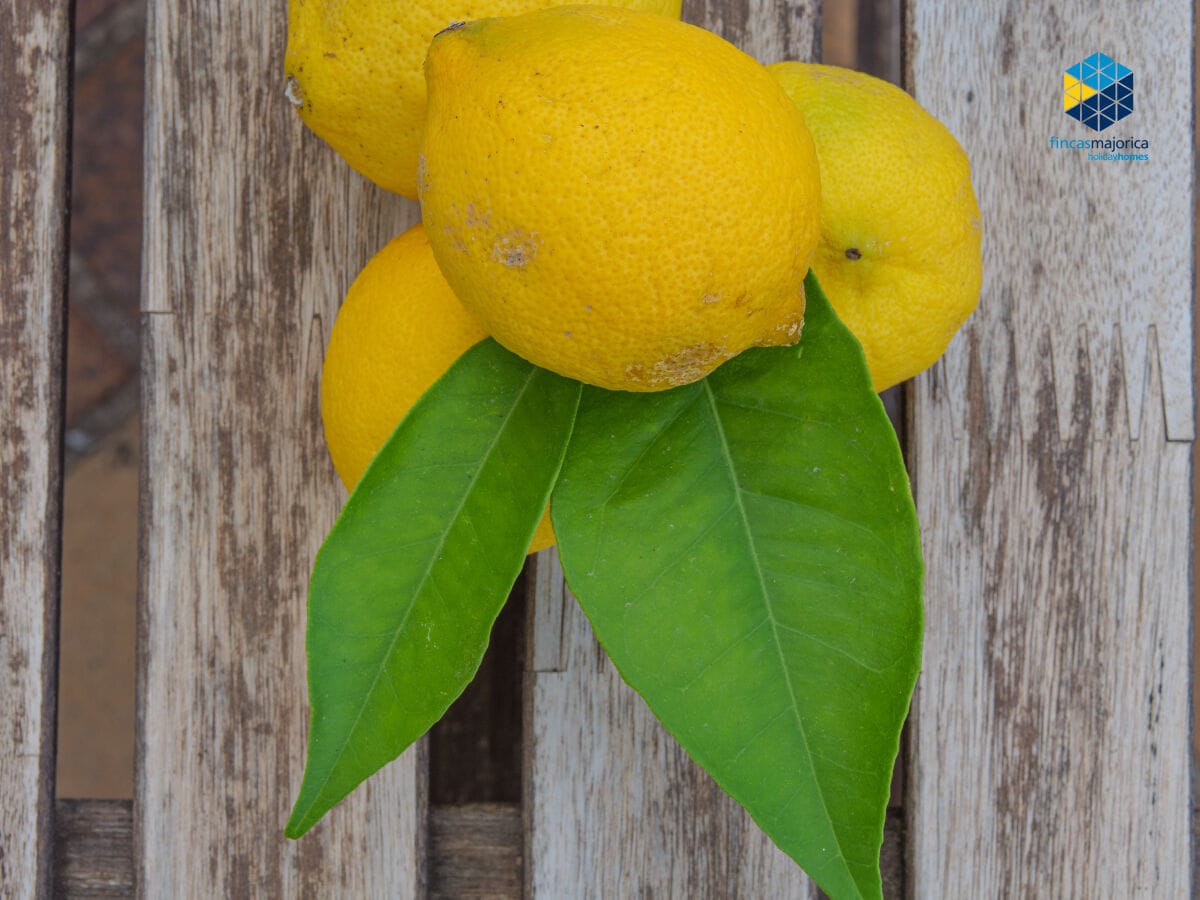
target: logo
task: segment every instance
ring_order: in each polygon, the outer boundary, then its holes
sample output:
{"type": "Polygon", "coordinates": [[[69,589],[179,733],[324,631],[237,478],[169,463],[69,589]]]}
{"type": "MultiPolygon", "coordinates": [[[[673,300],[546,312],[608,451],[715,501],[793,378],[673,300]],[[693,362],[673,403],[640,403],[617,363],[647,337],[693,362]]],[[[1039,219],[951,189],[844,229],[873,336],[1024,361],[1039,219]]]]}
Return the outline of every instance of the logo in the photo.
{"type": "Polygon", "coordinates": [[[1133,112],[1133,72],[1103,53],[1095,53],[1063,72],[1063,92],[1064,112],[1093,131],[1101,132],[1133,112]]]}

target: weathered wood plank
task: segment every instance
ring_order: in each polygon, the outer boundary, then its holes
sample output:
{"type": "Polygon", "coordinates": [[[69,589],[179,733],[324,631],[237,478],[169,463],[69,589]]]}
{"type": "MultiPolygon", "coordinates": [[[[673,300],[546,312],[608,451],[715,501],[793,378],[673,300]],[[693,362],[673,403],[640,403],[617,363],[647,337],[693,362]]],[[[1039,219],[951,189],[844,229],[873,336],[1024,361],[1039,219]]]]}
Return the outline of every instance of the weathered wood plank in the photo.
{"type": "MultiPolygon", "coordinates": [[[[1167,439],[1189,441],[1195,436],[1191,305],[1193,112],[1191,59],[1195,43],[1193,6],[1181,0],[1156,6],[1153,24],[1138,18],[1145,8],[1134,0],[1105,5],[1102,15],[1083,0],[1063,0],[1028,8],[999,0],[952,7],[927,0],[909,3],[907,87],[961,139],[969,153],[985,222],[985,300],[971,325],[981,335],[989,412],[1002,411],[1007,369],[1016,371],[1019,426],[1027,437],[1043,427],[1039,376],[1047,374],[1060,435],[1071,433],[1076,412],[1077,360],[1082,352],[1096,371],[1118,356],[1126,390],[1118,397],[1135,441],[1147,416],[1165,414],[1167,439]],[[1061,75],[1068,66],[1104,47],[1135,72],[1135,112],[1100,135],[1062,113],[1061,75]],[[1088,161],[1086,151],[1050,148],[1050,138],[1148,138],[1151,161],[1143,163],[1088,161]],[[1157,396],[1147,390],[1150,331],[1156,330],[1163,382],[1157,396]]],[[[963,340],[942,366],[953,385],[964,385],[966,357],[963,340]]],[[[1095,437],[1111,433],[1112,408],[1088,407],[1095,437]]],[[[948,410],[964,422],[967,394],[947,392],[948,410]]],[[[993,436],[999,423],[993,414],[986,423],[993,436]]]]}
{"type": "MultiPolygon", "coordinates": [[[[530,669],[526,691],[527,716],[526,749],[527,891],[534,898],[650,895],[712,897],[735,896],[808,897],[813,893],[809,881],[754,825],[747,814],[695,765],[622,681],[597,644],[584,617],[565,588],[556,556],[550,551],[538,560],[531,614],[530,669]]],[[[820,0],[757,0],[745,4],[698,0],[685,4],[685,18],[716,31],[765,63],[790,58],[814,59],[820,56],[820,0]]]]}
{"type": "MultiPolygon", "coordinates": [[[[429,896],[433,898],[521,898],[522,821],[519,804],[488,803],[457,806],[430,806],[428,843],[429,896]]],[[[131,897],[134,893],[132,802],[116,800],[61,800],[57,802],[54,850],[54,896],[60,898],[131,897]]]]}
{"type": "Polygon", "coordinates": [[[56,655],[61,510],[63,375],[68,150],[70,3],[57,0],[16,0],[0,6],[0,180],[0,674],[0,897],[40,897],[49,893],[53,809],[56,655]]]}
{"type": "MultiPolygon", "coordinates": [[[[458,806],[431,806],[429,812],[429,897],[433,900],[467,900],[472,897],[494,900],[519,900],[522,896],[522,815],[519,803],[483,803],[458,806]]],[[[55,850],[55,896],[67,900],[90,897],[133,897],[132,809],[128,801],[59,800],[57,807],[55,850]]],[[[902,897],[904,868],[901,813],[889,810],[881,861],[885,897],[902,897]]]]}
{"type": "Polygon", "coordinates": [[[523,842],[521,809],[519,804],[488,803],[457,806],[433,806],[430,810],[429,865],[429,895],[432,900],[466,900],[482,898],[519,900],[522,895],[522,864],[523,842]]]}
{"type": "Polygon", "coordinates": [[[786,60],[820,60],[822,24],[821,17],[822,0],[683,0],[683,18],[713,31],[765,64],[786,60]]]}
{"type": "Polygon", "coordinates": [[[531,645],[558,665],[539,669],[533,656],[526,689],[527,719],[526,748],[527,891],[531,897],[685,896],[692,897],[811,897],[811,885],[791,860],[775,848],[744,811],[691,760],[620,677],[596,641],[582,612],[564,584],[556,553],[552,549],[538,556],[534,584],[555,586],[533,596],[531,645]],[[550,651],[555,635],[561,635],[560,647],[550,651]],[[538,635],[545,624],[559,631],[538,635]]]}
{"type": "Polygon", "coordinates": [[[132,802],[123,800],[80,800],[69,799],[56,801],[53,895],[61,900],[80,898],[121,898],[133,896],[134,886],[132,802]]]}
{"type": "Polygon", "coordinates": [[[301,842],[287,842],[282,829],[300,782],[307,720],[304,650],[304,607],[307,579],[316,550],[344,498],[324,450],[318,414],[319,370],[328,330],[348,283],[374,251],[415,219],[415,206],[375,190],[303,129],[283,95],[282,71],[285,23],[282,6],[238,0],[217,4],[195,0],[152,0],[148,28],[143,390],[145,424],[139,686],[139,767],[135,811],[139,891],[145,897],[232,896],[416,896],[422,887],[424,834],[424,757],[420,745],[373,779],[301,842]]]}
{"type": "Polygon", "coordinates": [[[912,457],[927,560],[927,641],[916,709],[908,799],[912,896],[1190,896],[1189,796],[1190,458],[1193,418],[1191,62],[1195,38],[1192,4],[1177,2],[1158,7],[1150,20],[1132,1],[1096,7],[1074,0],[1033,7],[997,0],[965,6],[917,0],[908,6],[908,81],[918,99],[958,135],[970,155],[985,222],[985,282],[981,307],[943,361],[917,381],[910,406],[912,457]],[[1133,115],[1101,136],[1150,139],[1150,162],[1091,162],[1084,151],[1051,150],[1049,136],[1096,137],[1061,112],[1061,71],[1098,49],[1134,69],[1138,97],[1133,115]]]}

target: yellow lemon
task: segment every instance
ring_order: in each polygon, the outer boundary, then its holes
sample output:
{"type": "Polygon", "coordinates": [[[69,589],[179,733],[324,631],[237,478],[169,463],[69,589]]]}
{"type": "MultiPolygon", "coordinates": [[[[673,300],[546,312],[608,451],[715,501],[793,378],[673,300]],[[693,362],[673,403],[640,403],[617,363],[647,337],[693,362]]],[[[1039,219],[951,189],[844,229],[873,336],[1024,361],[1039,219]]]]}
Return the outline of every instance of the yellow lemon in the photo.
{"type": "MultiPolygon", "coordinates": [[[[462,307],[439,272],[422,227],[418,225],[393,240],[375,255],[352,284],[335,321],[324,361],[321,385],[321,407],[325,436],[333,463],[346,489],[352,490],[376,453],[414,403],[468,348],[488,336],[482,326],[462,307]]],[[[539,525],[529,552],[535,552],[556,543],[547,513],[539,525]]]]}
{"type": "Polygon", "coordinates": [[[749,346],[791,344],[799,339],[804,306],[803,284],[818,237],[819,197],[818,168],[813,143],[795,106],[759,63],[708,31],[660,16],[607,7],[566,6],[505,19],[487,19],[446,30],[433,40],[425,66],[430,101],[419,174],[423,216],[438,265],[462,302],[501,344],[539,366],[605,388],[649,392],[695,381],[749,346]]]}
{"type": "Polygon", "coordinates": [[[901,89],[871,76],[832,66],[787,62],[768,67],[800,109],[817,146],[822,189],[821,242],[812,267],[841,319],[861,341],[877,390],[883,390],[924,370],[937,359],[977,304],[982,280],[981,215],[971,183],[968,157],[950,132],[901,89]]]}
{"type": "MultiPolygon", "coordinates": [[[[415,199],[418,145],[425,114],[425,84],[421,67],[430,41],[436,32],[456,21],[487,16],[508,16],[552,5],[556,0],[305,0],[290,0],[285,68],[287,96],[310,129],[329,143],[352,167],[383,188],[415,199]]],[[[634,7],[679,18],[681,0],[611,0],[614,5],[634,7]]]]}

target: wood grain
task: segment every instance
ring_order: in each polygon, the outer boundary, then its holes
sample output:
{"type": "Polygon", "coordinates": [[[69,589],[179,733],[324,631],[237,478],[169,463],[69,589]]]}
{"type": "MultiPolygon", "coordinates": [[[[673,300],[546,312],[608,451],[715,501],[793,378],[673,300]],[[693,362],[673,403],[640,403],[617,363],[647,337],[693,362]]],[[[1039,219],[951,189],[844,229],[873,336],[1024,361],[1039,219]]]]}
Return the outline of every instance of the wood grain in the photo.
{"type": "MultiPolygon", "coordinates": [[[[514,803],[485,803],[456,806],[430,806],[429,815],[428,871],[429,875],[428,896],[433,900],[467,900],[472,897],[493,900],[519,900],[523,896],[522,867],[523,842],[521,806],[514,803]]],[[[132,811],[129,801],[60,800],[57,805],[55,848],[55,896],[67,900],[92,897],[133,897],[132,811]]],[[[902,830],[899,811],[889,811],[881,861],[885,897],[902,897],[904,878],[902,830]]]]}
{"type": "MultiPolygon", "coordinates": [[[[1077,360],[1084,353],[1097,370],[1119,357],[1126,389],[1118,398],[1135,441],[1147,416],[1165,414],[1167,439],[1189,441],[1195,437],[1192,359],[1192,129],[1191,62],[1195,41],[1192,4],[1179,0],[1157,6],[1152,24],[1136,0],[1093,6],[1082,0],[1064,0],[1027,9],[1009,0],[993,0],[950,8],[930,0],[916,0],[908,5],[907,87],[962,140],[968,152],[985,221],[985,296],[972,325],[980,334],[989,411],[1002,410],[1007,370],[1016,371],[1018,424],[1027,437],[1041,427],[1040,374],[1048,373],[1059,435],[1070,434],[1076,412],[1077,360]],[[1064,69],[1104,46],[1135,73],[1135,112],[1100,135],[1062,113],[1061,78],[1064,69]],[[1148,138],[1152,160],[1143,164],[1089,161],[1085,152],[1050,148],[1051,138],[1148,138]],[[1157,394],[1148,390],[1152,331],[1156,334],[1163,383],[1157,394]]],[[[964,384],[966,357],[961,345],[943,364],[953,384],[964,384]]],[[[1096,438],[1115,430],[1108,420],[1115,411],[1094,405],[1090,412],[1096,438]]],[[[946,395],[958,423],[966,420],[965,391],[946,395]]],[[[999,421],[992,414],[986,425],[994,437],[999,421]]]]}
{"type": "Polygon", "coordinates": [[[787,60],[817,60],[821,58],[821,0],[683,0],[683,19],[701,26],[720,35],[764,64],[787,60]]]}
{"type": "Polygon", "coordinates": [[[56,802],[53,896],[66,900],[77,898],[121,898],[134,896],[132,802],[124,800],[85,800],[67,799],[56,802]]]}
{"type": "Polygon", "coordinates": [[[533,897],[685,896],[692,897],[814,897],[811,885],[792,861],[775,848],[744,811],[691,760],[620,677],[596,641],[585,617],[565,586],[555,550],[537,557],[531,620],[533,653],[527,683],[526,777],[527,893],[533,897]]]}
{"type": "Polygon", "coordinates": [[[69,104],[70,3],[53,0],[17,0],[0,5],[0,176],[0,674],[0,897],[39,897],[49,893],[54,769],[56,652],[61,511],[63,375],[69,104]]]}
{"type": "Polygon", "coordinates": [[[943,361],[917,382],[910,401],[912,457],[927,563],[927,641],[915,715],[907,812],[912,896],[1190,897],[1189,818],[1190,450],[1193,436],[1191,59],[1194,48],[1192,5],[1162,4],[1148,20],[1137,3],[1060,2],[1035,7],[998,1],[961,6],[919,0],[909,4],[908,81],[919,101],[947,123],[969,152],[985,221],[985,283],[981,306],[943,361]],[[1102,136],[1150,138],[1150,163],[1089,162],[1086,153],[1048,149],[1049,136],[1093,136],[1061,112],[1061,71],[1095,50],[1106,50],[1135,71],[1135,113],[1102,136]]]}
{"type": "Polygon", "coordinates": [[[522,864],[523,842],[521,808],[517,803],[490,803],[458,806],[432,806],[430,811],[429,864],[429,900],[466,900],[480,898],[520,900],[522,888],[522,864]]]}
{"type": "Polygon", "coordinates": [[[374,251],[415,219],[415,206],[371,187],[302,127],[284,96],[282,65],[286,21],[281,6],[238,0],[217,4],[196,0],[152,0],[147,32],[146,238],[143,295],[143,420],[145,424],[139,670],[139,765],[135,811],[139,890],[144,897],[243,896],[416,896],[422,888],[425,778],[422,744],[372,779],[298,843],[284,840],[283,825],[300,783],[307,725],[304,646],[304,595],[315,552],[344,498],[324,450],[318,412],[319,370],[329,327],[348,283],[374,251]]]}

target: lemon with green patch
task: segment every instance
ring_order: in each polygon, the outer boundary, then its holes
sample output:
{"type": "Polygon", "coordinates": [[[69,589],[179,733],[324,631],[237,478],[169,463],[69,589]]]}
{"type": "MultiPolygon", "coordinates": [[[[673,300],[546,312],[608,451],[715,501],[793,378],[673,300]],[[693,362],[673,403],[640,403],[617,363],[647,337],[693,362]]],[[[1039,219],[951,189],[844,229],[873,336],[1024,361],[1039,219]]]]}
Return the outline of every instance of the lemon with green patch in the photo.
{"type": "Polygon", "coordinates": [[[937,360],[978,303],[982,278],[981,215],[971,181],[968,157],[951,133],[903,90],[869,75],[833,66],[788,62],[767,67],[800,109],[816,144],[822,186],[820,244],[812,267],[838,314],[862,344],[877,391],[913,377],[937,360]]]}

